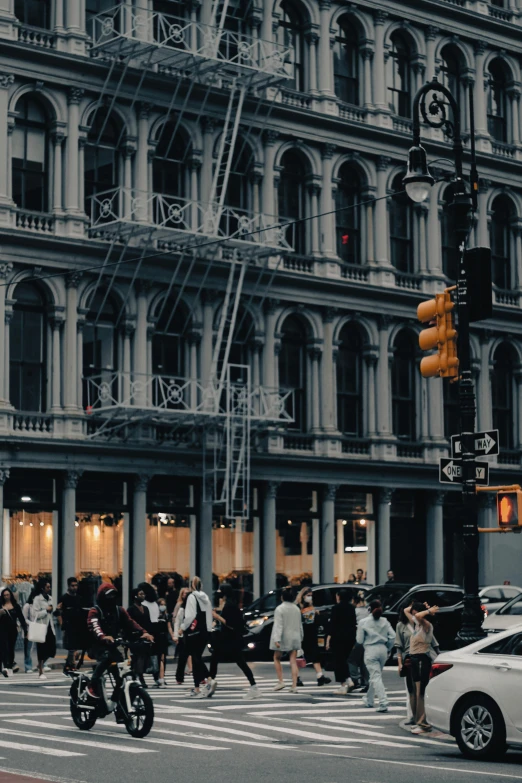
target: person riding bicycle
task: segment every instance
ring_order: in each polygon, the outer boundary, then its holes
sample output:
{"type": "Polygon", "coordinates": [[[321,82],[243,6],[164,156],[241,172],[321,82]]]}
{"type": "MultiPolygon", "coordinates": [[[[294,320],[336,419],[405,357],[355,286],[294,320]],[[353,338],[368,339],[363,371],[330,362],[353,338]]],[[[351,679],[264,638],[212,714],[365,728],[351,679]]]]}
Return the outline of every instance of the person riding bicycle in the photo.
{"type": "Polygon", "coordinates": [[[88,629],[94,637],[93,644],[89,654],[97,660],[88,690],[90,696],[94,698],[101,698],[100,683],[104,674],[113,663],[123,660],[115,644],[115,640],[119,635],[129,636],[135,633],[140,633],[142,639],[153,642],[154,638],[132,619],[124,608],[118,605],[118,592],[112,583],[102,583],[97,592],[97,604],[89,612],[87,620],[88,629]]]}

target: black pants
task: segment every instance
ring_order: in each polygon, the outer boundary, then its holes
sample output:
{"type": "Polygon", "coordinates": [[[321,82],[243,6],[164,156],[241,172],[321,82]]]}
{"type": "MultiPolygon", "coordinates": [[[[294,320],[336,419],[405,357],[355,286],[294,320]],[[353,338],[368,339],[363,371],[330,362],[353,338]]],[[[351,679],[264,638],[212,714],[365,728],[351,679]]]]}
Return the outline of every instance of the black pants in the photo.
{"type": "Polygon", "coordinates": [[[348,660],[354,644],[353,640],[339,640],[335,641],[332,641],[331,648],[335,680],[338,682],[343,683],[347,681],[349,676],[349,669],[348,660]]]}
{"type": "Polygon", "coordinates": [[[8,669],[13,668],[14,664],[15,648],[18,632],[17,628],[13,624],[13,628],[2,629],[2,634],[0,640],[0,662],[3,668],[8,669]]]}
{"type": "Polygon", "coordinates": [[[91,680],[91,685],[96,694],[101,697],[100,683],[104,673],[108,670],[112,663],[123,661],[123,657],[117,647],[111,646],[104,649],[102,648],[98,651],[96,651],[96,657],[97,663],[94,668],[91,680]]]}
{"type": "Polygon", "coordinates": [[[176,673],[176,681],[180,683],[184,682],[185,669],[188,657],[187,646],[184,638],[179,638],[176,650],[176,652],[178,659],[176,673]]]}
{"type": "Polygon", "coordinates": [[[248,665],[241,650],[233,650],[233,649],[225,651],[217,649],[214,649],[212,654],[210,666],[210,677],[215,680],[218,668],[218,663],[223,661],[236,663],[247,678],[251,686],[255,685],[255,679],[251,669],[248,665]]]}
{"type": "Polygon", "coordinates": [[[411,690],[408,682],[408,687],[409,693],[416,689],[414,683],[420,682],[420,695],[423,696],[426,688],[429,681],[432,663],[430,657],[426,654],[415,654],[410,656],[411,664],[408,670],[408,676],[411,677],[411,690]]]}
{"type": "Polygon", "coordinates": [[[195,689],[199,687],[200,683],[208,678],[209,674],[208,670],[202,659],[202,655],[207,647],[207,635],[201,638],[198,634],[197,636],[187,638],[186,643],[187,655],[192,656],[192,669],[195,689]]]}

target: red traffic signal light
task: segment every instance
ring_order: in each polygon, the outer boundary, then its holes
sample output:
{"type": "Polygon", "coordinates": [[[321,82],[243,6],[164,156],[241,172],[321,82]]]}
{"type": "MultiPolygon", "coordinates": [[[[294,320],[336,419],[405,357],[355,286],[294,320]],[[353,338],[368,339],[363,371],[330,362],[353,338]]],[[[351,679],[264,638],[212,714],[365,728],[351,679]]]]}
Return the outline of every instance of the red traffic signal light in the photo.
{"type": "Polygon", "coordinates": [[[419,336],[419,345],[421,349],[427,351],[436,348],[438,353],[425,357],[421,361],[420,368],[422,376],[427,378],[436,376],[454,378],[458,377],[458,367],[459,361],[457,355],[456,341],[457,333],[454,327],[453,313],[454,303],[451,299],[450,290],[447,289],[444,293],[436,294],[435,299],[420,303],[417,309],[417,318],[423,323],[434,324],[422,331],[419,336]]]}
{"type": "Polygon", "coordinates": [[[510,490],[508,491],[501,491],[497,493],[497,520],[500,528],[508,528],[517,527],[522,524],[522,490],[510,490]]]}

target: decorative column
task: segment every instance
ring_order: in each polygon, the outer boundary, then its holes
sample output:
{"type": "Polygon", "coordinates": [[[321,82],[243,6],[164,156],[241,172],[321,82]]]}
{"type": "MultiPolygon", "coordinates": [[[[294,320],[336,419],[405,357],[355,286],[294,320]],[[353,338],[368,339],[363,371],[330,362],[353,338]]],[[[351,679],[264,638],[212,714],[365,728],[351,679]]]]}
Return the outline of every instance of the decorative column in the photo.
{"type": "Polygon", "coordinates": [[[10,193],[11,166],[9,150],[9,124],[8,117],[9,95],[9,89],[13,85],[15,78],[13,74],[0,73],[0,153],[1,157],[0,174],[0,202],[12,204],[10,193]]]}
{"type": "Polygon", "coordinates": [[[131,584],[135,586],[146,579],[146,560],[147,548],[146,544],[147,518],[147,491],[151,476],[147,475],[139,475],[135,477],[133,489],[132,521],[131,530],[131,569],[132,575],[131,584]]]}
{"type": "Polygon", "coordinates": [[[192,202],[191,208],[192,216],[192,230],[197,231],[201,223],[199,209],[199,188],[198,186],[200,173],[202,165],[202,150],[193,150],[192,155],[188,161],[190,173],[190,198],[192,202]]]}
{"type": "Polygon", "coordinates": [[[440,491],[436,491],[428,494],[427,517],[427,581],[430,583],[443,583],[444,579],[444,548],[443,525],[443,508],[445,493],[440,491]]]}
{"type": "Polygon", "coordinates": [[[5,314],[5,333],[4,356],[4,386],[6,395],[8,402],[8,407],[12,407],[10,404],[10,326],[13,316],[13,312],[12,308],[13,302],[12,300],[6,300],[7,308],[5,314]]]}
{"type": "Polygon", "coordinates": [[[201,200],[203,207],[203,211],[208,206],[211,192],[214,165],[213,156],[213,152],[215,125],[215,120],[206,116],[202,121],[203,137],[203,156],[201,174],[201,200]]]}
{"type": "MultiPolygon", "coordinates": [[[[84,90],[77,88],[70,88],[68,95],[68,118],[67,133],[66,156],[66,176],[65,180],[66,186],[65,202],[66,211],[77,214],[80,210],[79,199],[80,187],[83,187],[83,180],[80,180],[79,159],[79,123],[80,119],[79,106],[81,100],[84,94],[84,90]]],[[[77,0],[72,0],[72,3],[77,5],[77,0]]]]}
{"type": "MultiPolygon", "coordinates": [[[[319,198],[321,191],[320,185],[316,182],[311,182],[308,187],[310,202],[310,216],[314,216],[319,215],[319,198]]],[[[313,217],[308,221],[310,229],[311,251],[313,255],[318,255],[320,250],[319,235],[319,218],[313,217]]]]}
{"type": "Polygon", "coordinates": [[[363,61],[364,84],[363,89],[363,105],[366,110],[373,108],[372,91],[372,61],[374,57],[374,51],[370,46],[366,46],[362,49],[361,54],[363,61]]]}
{"type": "Polygon", "coordinates": [[[138,206],[136,210],[136,217],[138,220],[147,221],[149,217],[147,205],[147,201],[149,197],[149,162],[148,158],[149,148],[149,118],[152,105],[147,103],[140,103],[138,111],[138,131],[136,161],[136,196],[138,200],[138,206]]]}
{"type": "Polygon", "coordinates": [[[436,276],[442,276],[441,232],[441,227],[439,215],[439,205],[440,187],[431,188],[428,210],[428,246],[429,250],[427,258],[427,262],[428,272],[436,276]]]}
{"type": "Polygon", "coordinates": [[[322,149],[323,175],[323,185],[321,193],[320,211],[322,215],[320,219],[321,247],[323,255],[330,257],[336,257],[335,235],[336,236],[335,216],[334,212],[335,208],[335,204],[333,196],[333,158],[336,148],[334,144],[325,144],[322,149]]]}
{"type": "Polygon", "coordinates": [[[279,304],[279,300],[267,299],[265,302],[265,341],[263,357],[263,386],[268,389],[275,390],[277,386],[276,377],[276,356],[275,345],[276,337],[275,332],[277,316],[276,314],[279,304]]]}
{"type": "Polygon", "coordinates": [[[336,423],[335,407],[336,399],[336,378],[334,368],[333,322],[338,312],[333,308],[327,308],[323,313],[323,324],[324,342],[323,359],[321,377],[321,425],[322,429],[329,432],[333,432],[337,430],[336,423]]]}
{"type": "Polygon", "coordinates": [[[444,426],[443,383],[431,383],[427,382],[428,412],[428,435],[431,440],[439,443],[445,439],[444,430],[444,426]]]}
{"type": "Polygon", "coordinates": [[[320,396],[319,373],[319,364],[321,357],[321,348],[315,344],[308,347],[308,352],[310,360],[311,370],[311,388],[308,389],[311,393],[311,397],[309,410],[310,412],[310,427],[313,432],[318,432],[320,428],[320,396]]]}
{"type": "MultiPolygon", "coordinates": [[[[9,350],[8,329],[6,329],[6,287],[5,282],[12,272],[13,266],[11,262],[0,264],[0,362],[0,368],[4,368],[9,362],[9,350]]],[[[0,374],[0,408],[9,407],[9,386],[6,384],[5,371],[0,374]]]]}
{"type": "MultiPolygon", "coordinates": [[[[279,137],[279,132],[270,130],[263,133],[264,151],[264,172],[262,190],[262,213],[268,226],[276,222],[275,217],[278,213],[278,207],[275,186],[275,172],[276,142],[279,137]]],[[[271,238],[267,231],[267,240],[271,238]]]]}
{"type": "Polygon", "coordinates": [[[64,4],[65,0],[55,0],[55,5],[54,32],[58,34],[63,34],[64,30],[64,4]]]}
{"type": "Polygon", "coordinates": [[[134,140],[127,138],[121,147],[121,151],[123,159],[123,173],[124,177],[123,186],[124,184],[122,202],[119,206],[121,213],[129,219],[133,219],[133,199],[132,176],[132,160],[135,153],[135,149],[134,140]]]}
{"type": "Polygon", "coordinates": [[[122,367],[123,375],[122,386],[123,400],[126,404],[130,404],[131,394],[131,343],[132,337],[135,331],[135,323],[128,321],[124,321],[122,328],[123,350],[123,360],[122,367]]]}
{"type": "Polygon", "coordinates": [[[62,147],[65,137],[64,133],[62,131],[56,130],[53,135],[52,139],[54,148],[54,170],[53,193],[53,212],[61,212],[63,208],[62,197],[62,147]]]}
{"type": "Polygon", "coordinates": [[[80,15],[80,7],[81,5],[80,0],[66,0],[66,15],[67,31],[73,33],[78,33],[84,30],[80,15]]]}
{"type": "Polygon", "coordinates": [[[478,389],[478,427],[479,431],[486,431],[492,429],[492,407],[491,384],[490,350],[491,332],[486,330],[480,333],[480,371],[478,389]]]}
{"type": "Polygon", "coordinates": [[[262,549],[262,586],[263,594],[276,588],[276,544],[277,538],[276,515],[276,499],[279,483],[271,481],[266,483],[264,495],[263,506],[262,549]]]}
{"type": "Polygon", "coordinates": [[[198,575],[201,579],[203,584],[203,589],[208,593],[212,593],[213,555],[212,539],[213,511],[213,484],[212,480],[206,479],[202,485],[202,489],[200,509],[200,516],[197,543],[197,563],[198,575]]]}
{"type": "Polygon", "coordinates": [[[474,89],[474,101],[475,129],[476,135],[483,138],[489,136],[487,123],[486,106],[486,96],[484,66],[485,58],[486,44],[480,40],[475,43],[475,67],[476,75],[474,89]]]}
{"type": "Polygon", "coordinates": [[[488,198],[489,189],[492,181],[480,179],[479,182],[478,205],[478,221],[476,227],[476,235],[477,246],[484,247],[489,247],[490,243],[489,232],[488,198]]]}
{"type": "Polygon", "coordinates": [[[375,256],[377,264],[388,267],[391,266],[388,256],[388,206],[386,198],[387,192],[387,179],[388,169],[391,162],[391,158],[384,156],[380,156],[377,160],[377,200],[375,203],[375,256]]]}
{"type": "Polygon", "coordinates": [[[214,310],[215,294],[211,291],[204,291],[203,296],[203,331],[200,356],[200,377],[203,388],[206,388],[210,380],[210,374],[212,361],[214,329],[213,328],[214,310]]]}
{"type": "Polygon", "coordinates": [[[389,111],[388,105],[386,99],[386,83],[385,64],[384,41],[384,25],[388,17],[387,13],[379,10],[374,13],[375,45],[375,52],[373,72],[373,87],[374,105],[380,111],[389,111]]]}
{"type": "Polygon", "coordinates": [[[50,321],[52,333],[52,363],[51,402],[51,413],[61,409],[61,347],[60,332],[64,322],[63,314],[55,312],[50,321]]]}
{"type": "Polygon", "coordinates": [[[389,489],[380,489],[378,493],[378,526],[377,530],[378,548],[378,584],[382,584],[386,582],[387,571],[393,567],[391,561],[391,524],[390,520],[391,514],[391,506],[393,490],[389,489]]]}
{"type": "Polygon", "coordinates": [[[414,205],[414,210],[416,213],[418,229],[418,244],[419,270],[421,274],[427,274],[427,257],[426,234],[426,215],[428,207],[425,203],[414,205]]]}
{"type": "Polygon", "coordinates": [[[333,583],[334,579],[335,512],[335,501],[336,495],[339,485],[329,484],[324,487],[323,491],[321,515],[320,564],[320,573],[321,583],[333,583]]]}
{"type": "Polygon", "coordinates": [[[319,37],[317,33],[311,31],[306,34],[306,40],[308,45],[309,61],[309,78],[308,93],[312,95],[318,95],[317,84],[317,46],[319,41],[319,37]]]}
{"type": "MultiPolygon", "coordinates": [[[[190,384],[189,403],[192,410],[196,409],[198,402],[198,346],[200,345],[202,336],[200,328],[194,328],[187,334],[187,340],[189,348],[189,370],[190,384]]],[[[194,324],[194,327],[200,327],[200,325],[194,324]]]]}
{"type": "Polygon", "coordinates": [[[431,25],[427,27],[425,32],[426,48],[426,77],[427,81],[431,81],[437,74],[437,70],[435,60],[436,37],[439,32],[439,28],[431,25]]]}
{"type": "Polygon", "coordinates": [[[366,427],[366,436],[370,438],[374,437],[377,433],[377,395],[376,372],[379,354],[377,346],[369,345],[364,348],[363,354],[366,364],[367,381],[366,386],[367,393],[365,397],[367,406],[366,427]]]}
{"type": "Polygon", "coordinates": [[[147,309],[148,305],[147,296],[150,289],[150,281],[138,281],[136,288],[137,292],[137,307],[136,330],[134,340],[134,382],[139,384],[135,386],[134,405],[144,405],[146,400],[147,364],[148,353],[147,338],[148,321],[147,320],[147,309]]]}
{"type": "Polygon", "coordinates": [[[521,145],[520,130],[520,100],[521,92],[518,87],[511,87],[508,91],[508,96],[511,103],[512,126],[511,130],[512,136],[512,144],[521,145]]]}
{"type": "MultiPolygon", "coordinates": [[[[10,469],[1,467],[0,470],[0,551],[0,583],[2,580],[2,576],[10,576],[10,542],[9,537],[5,535],[4,524],[4,485],[10,474],[10,469]]],[[[8,527],[6,525],[8,533],[10,532],[8,527]]]]}
{"type": "Polygon", "coordinates": [[[320,20],[320,33],[318,49],[319,69],[319,92],[324,96],[333,96],[333,72],[332,55],[330,45],[330,28],[331,6],[331,0],[319,0],[320,20]]]}
{"type": "Polygon", "coordinates": [[[377,432],[379,436],[385,438],[390,437],[392,433],[391,418],[391,387],[389,347],[389,333],[391,321],[389,317],[384,315],[379,318],[379,352],[377,368],[377,432]]]}
{"type": "Polygon", "coordinates": [[[76,488],[83,471],[71,470],[66,473],[64,477],[62,500],[62,516],[60,528],[60,547],[62,555],[59,571],[59,583],[60,595],[67,591],[67,578],[71,576],[77,576],[76,549],[76,528],[75,524],[76,512],[76,488]]]}
{"type": "Polygon", "coordinates": [[[81,277],[81,273],[73,273],[66,276],[66,314],[64,338],[64,407],[65,411],[73,412],[78,410],[79,402],[77,387],[78,383],[78,373],[82,374],[83,368],[78,368],[77,347],[77,290],[81,277]]]}

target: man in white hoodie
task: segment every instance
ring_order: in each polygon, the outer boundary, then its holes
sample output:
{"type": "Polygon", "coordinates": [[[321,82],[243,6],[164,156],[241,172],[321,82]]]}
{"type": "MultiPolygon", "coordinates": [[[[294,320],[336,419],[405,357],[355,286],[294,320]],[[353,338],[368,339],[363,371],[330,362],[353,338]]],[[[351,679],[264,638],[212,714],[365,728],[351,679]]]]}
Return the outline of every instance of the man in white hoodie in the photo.
{"type": "Polygon", "coordinates": [[[188,595],[184,620],[181,626],[187,648],[187,652],[192,658],[192,666],[194,682],[194,688],[189,695],[195,698],[204,698],[212,696],[217,684],[214,680],[211,684],[207,684],[209,673],[207,668],[202,659],[203,654],[207,646],[212,628],[212,607],[210,599],[202,590],[202,583],[199,577],[195,576],[191,583],[192,592],[188,595]],[[200,685],[204,686],[201,690],[200,685]]]}

